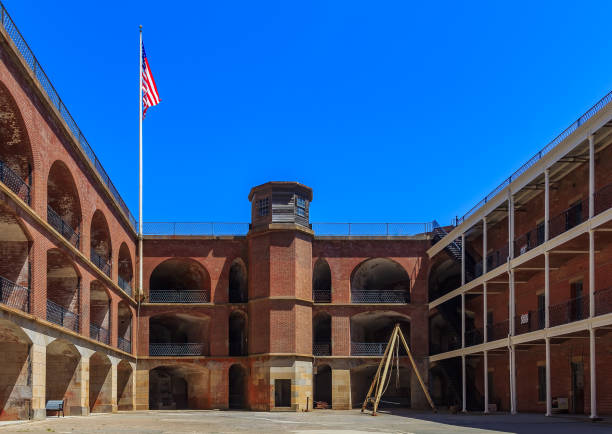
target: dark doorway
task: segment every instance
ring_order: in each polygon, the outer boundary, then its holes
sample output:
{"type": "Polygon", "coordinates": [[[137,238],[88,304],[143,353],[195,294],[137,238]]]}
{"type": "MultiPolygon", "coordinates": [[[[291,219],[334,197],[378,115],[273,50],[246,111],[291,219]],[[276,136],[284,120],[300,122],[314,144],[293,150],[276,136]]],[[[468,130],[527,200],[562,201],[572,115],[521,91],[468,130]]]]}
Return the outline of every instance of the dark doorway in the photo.
{"type": "Polygon", "coordinates": [[[571,365],[572,394],[572,404],[571,409],[572,413],[579,414],[584,413],[584,368],[582,362],[572,362],[571,365]]]}
{"type": "Polygon", "coordinates": [[[291,407],[291,379],[275,379],[275,407],[291,407]]]}
{"type": "Polygon", "coordinates": [[[188,395],[187,382],[183,376],[175,370],[171,368],[160,367],[150,371],[149,378],[149,409],[154,410],[165,410],[188,409],[188,395]]]}
{"type": "Polygon", "coordinates": [[[323,365],[317,367],[317,371],[315,375],[314,384],[314,401],[322,401],[328,404],[327,408],[331,408],[332,400],[332,371],[329,365],[323,365]]]}
{"type": "Polygon", "coordinates": [[[246,383],[245,378],[246,377],[245,370],[241,365],[232,365],[229,370],[229,409],[242,409],[246,408],[246,392],[245,387],[246,383]]]}

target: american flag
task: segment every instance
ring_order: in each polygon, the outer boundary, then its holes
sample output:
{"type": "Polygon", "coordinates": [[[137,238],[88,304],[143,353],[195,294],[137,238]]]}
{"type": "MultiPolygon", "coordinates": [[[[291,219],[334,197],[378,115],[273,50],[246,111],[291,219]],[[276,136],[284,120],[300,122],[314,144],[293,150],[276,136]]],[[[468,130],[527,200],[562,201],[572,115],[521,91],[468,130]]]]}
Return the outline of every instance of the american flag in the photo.
{"type": "Polygon", "coordinates": [[[142,70],[143,110],[143,119],[145,115],[148,108],[159,104],[160,100],[157,88],[153,77],[151,71],[146,55],[143,42],[142,47],[142,63],[143,61],[142,70]]]}

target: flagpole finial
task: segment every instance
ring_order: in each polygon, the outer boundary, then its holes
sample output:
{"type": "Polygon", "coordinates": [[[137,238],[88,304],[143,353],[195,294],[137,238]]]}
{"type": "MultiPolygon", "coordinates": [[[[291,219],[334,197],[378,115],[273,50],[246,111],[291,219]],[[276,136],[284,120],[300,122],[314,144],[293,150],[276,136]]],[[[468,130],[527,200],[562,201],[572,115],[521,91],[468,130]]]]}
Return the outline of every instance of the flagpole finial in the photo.
{"type": "Polygon", "coordinates": [[[142,27],[144,26],[140,25],[139,26],[140,31],[142,31],[142,27]]]}

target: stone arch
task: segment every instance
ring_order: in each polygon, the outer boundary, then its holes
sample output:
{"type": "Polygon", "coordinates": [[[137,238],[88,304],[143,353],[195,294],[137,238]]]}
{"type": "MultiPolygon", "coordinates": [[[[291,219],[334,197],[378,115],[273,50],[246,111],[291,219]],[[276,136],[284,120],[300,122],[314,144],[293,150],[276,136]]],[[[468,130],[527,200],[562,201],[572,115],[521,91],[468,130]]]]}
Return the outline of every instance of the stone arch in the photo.
{"type": "Polygon", "coordinates": [[[149,409],[156,410],[199,409],[206,409],[209,397],[207,396],[209,376],[208,370],[196,366],[192,364],[186,365],[172,364],[174,365],[160,365],[149,371],[149,409]]]}
{"type": "MultiPolygon", "coordinates": [[[[316,372],[313,379],[314,399],[315,403],[319,402],[323,402],[327,404],[327,408],[331,408],[332,404],[332,371],[330,365],[326,364],[316,365],[316,372]]],[[[313,407],[317,407],[315,404],[313,407]]]]}
{"type": "Polygon", "coordinates": [[[393,260],[386,258],[379,257],[368,259],[359,264],[351,273],[351,295],[353,303],[408,303],[410,299],[411,280],[407,272],[403,266],[393,260]]]}
{"type": "Polygon", "coordinates": [[[1,292],[0,303],[28,312],[30,305],[30,257],[31,239],[30,235],[21,222],[7,207],[0,203],[0,259],[0,288],[1,292]]]}
{"type": "Polygon", "coordinates": [[[15,100],[6,85],[0,81],[0,180],[27,203],[31,203],[31,187],[33,180],[33,170],[34,166],[32,149],[27,130],[20,110],[15,100]]]}
{"type": "MultiPolygon", "coordinates": [[[[372,355],[370,356],[382,355],[395,326],[398,322],[408,344],[411,342],[410,317],[404,314],[393,311],[367,311],[353,315],[350,320],[351,336],[351,355],[355,356],[360,355],[372,355]]],[[[400,346],[400,353],[404,351],[400,346]]]]}
{"type": "Polygon", "coordinates": [[[312,282],[313,286],[313,301],[318,302],[324,302],[328,303],[331,302],[332,282],[331,270],[327,261],[323,258],[319,258],[314,265],[312,282]]]}
{"type": "Polygon", "coordinates": [[[108,356],[100,352],[96,352],[89,358],[89,408],[92,413],[102,412],[107,413],[112,412],[112,373],[111,362],[108,356]]]}
{"type": "MultiPolygon", "coordinates": [[[[396,365],[390,368],[390,374],[391,378],[378,408],[401,407],[411,407],[411,384],[412,372],[411,368],[402,361],[399,366],[399,383],[396,379],[396,365]]],[[[350,372],[351,395],[353,407],[361,407],[378,367],[378,362],[368,362],[352,368],[350,372]]]]}
{"type": "Polygon", "coordinates": [[[312,331],[313,341],[313,354],[316,356],[332,356],[332,330],[331,315],[326,312],[320,312],[315,314],[312,321],[313,333],[312,331]]]}
{"type": "Polygon", "coordinates": [[[230,409],[243,409],[247,408],[247,370],[240,364],[232,364],[228,371],[228,403],[230,409]]]}
{"type": "Polygon", "coordinates": [[[108,224],[103,212],[99,209],[94,212],[91,220],[90,229],[90,257],[93,263],[99,268],[110,278],[112,265],[112,245],[111,236],[108,224]]]}
{"type": "Polygon", "coordinates": [[[247,314],[240,310],[233,310],[229,317],[228,331],[229,339],[229,356],[244,356],[248,354],[248,344],[247,340],[248,332],[247,328],[248,320],[247,314]]]}
{"type": "Polygon", "coordinates": [[[210,302],[210,297],[211,280],[209,274],[205,267],[200,263],[190,258],[172,258],[164,261],[155,267],[149,279],[149,297],[151,302],[210,302]]]}
{"type": "Polygon", "coordinates": [[[76,267],[70,258],[60,250],[55,248],[47,251],[47,320],[70,329],[79,332],[80,298],[80,284],[81,278],[76,267]]]}
{"type": "Polygon", "coordinates": [[[248,299],[248,278],[246,265],[241,258],[235,258],[231,264],[229,274],[228,298],[230,303],[245,303],[248,299]]]}
{"type": "Polygon", "coordinates": [[[203,314],[193,314],[169,312],[151,316],[149,319],[149,354],[152,356],[193,356],[208,355],[209,349],[209,339],[210,317],[203,314]]]}
{"type": "Polygon", "coordinates": [[[93,280],[90,285],[90,337],[106,344],[110,344],[111,316],[111,311],[110,307],[111,303],[111,299],[108,291],[104,284],[98,280],[93,280]]]}
{"type": "Polygon", "coordinates": [[[29,376],[30,355],[31,341],[21,327],[9,320],[0,319],[0,366],[3,366],[0,370],[0,420],[17,420],[28,419],[26,402],[32,399],[31,380],[29,376]]]}
{"type": "Polygon", "coordinates": [[[121,360],[117,366],[117,398],[118,410],[122,411],[125,410],[134,410],[133,401],[134,397],[133,378],[133,370],[131,364],[126,360],[121,360]]]}
{"type": "Polygon", "coordinates": [[[74,345],[62,339],[56,339],[47,346],[46,351],[46,383],[45,388],[46,392],[45,396],[46,400],[65,400],[65,413],[69,415],[82,415],[87,414],[89,408],[83,408],[81,402],[81,382],[86,380],[81,377],[82,372],[79,365],[81,361],[81,355],[74,345]]]}
{"type": "Polygon", "coordinates": [[[126,352],[131,353],[132,351],[132,332],[133,312],[126,300],[121,300],[118,304],[117,321],[118,327],[118,348],[126,352]]]}
{"type": "Polygon", "coordinates": [[[461,286],[461,264],[458,262],[450,258],[445,254],[440,254],[443,258],[436,261],[431,264],[428,277],[428,285],[429,301],[433,300],[461,286]]]}
{"type": "Polygon", "coordinates": [[[76,247],[80,248],[80,229],[82,218],[81,203],[79,197],[78,189],[73,176],[65,163],[60,160],[56,160],[51,166],[47,179],[47,220],[56,230],[76,247]]]}
{"type": "Polygon", "coordinates": [[[133,286],[132,281],[134,272],[133,269],[133,265],[131,255],[129,248],[124,241],[119,248],[118,263],[118,283],[121,288],[127,293],[131,296],[133,286]]]}

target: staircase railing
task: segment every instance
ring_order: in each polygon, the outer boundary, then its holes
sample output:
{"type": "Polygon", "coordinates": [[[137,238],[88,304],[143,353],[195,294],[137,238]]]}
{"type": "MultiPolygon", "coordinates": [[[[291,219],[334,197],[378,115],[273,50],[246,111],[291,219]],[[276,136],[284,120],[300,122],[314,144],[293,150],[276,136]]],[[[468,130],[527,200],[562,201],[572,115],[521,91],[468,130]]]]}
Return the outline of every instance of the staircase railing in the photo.
{"type": "Polygon", "coordinates": [[[0,182],[2,182],[17,195],[29,205],[31,204],[31,187],[16,173],[2,161],[0,159],[0,182]]]}
{"type": "Polygon", "coordinates": [[[1,276],[0,277],[0,302],[8,306],[21,310],[28,313],[30,309],[30,292],[29,288],[17,284],[1,276]]]}
{"type": "Polygon", "coordinates": [[[65,222],[61,216],[49,206],[47,208],[47,220],[49,224],[61,234],[61,235],[78,249],[80,244],[80,232],[72,228],[69,224],[65,222]]]}

